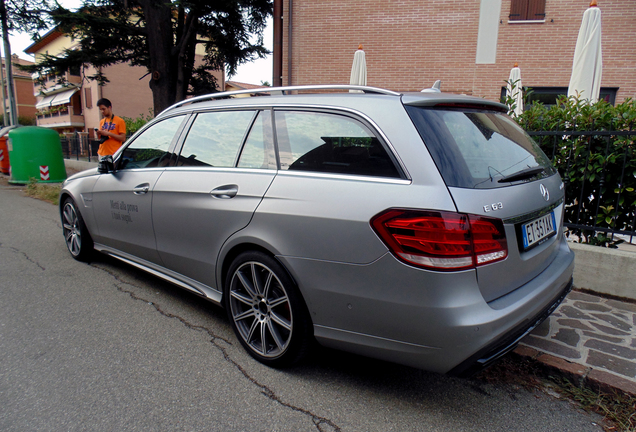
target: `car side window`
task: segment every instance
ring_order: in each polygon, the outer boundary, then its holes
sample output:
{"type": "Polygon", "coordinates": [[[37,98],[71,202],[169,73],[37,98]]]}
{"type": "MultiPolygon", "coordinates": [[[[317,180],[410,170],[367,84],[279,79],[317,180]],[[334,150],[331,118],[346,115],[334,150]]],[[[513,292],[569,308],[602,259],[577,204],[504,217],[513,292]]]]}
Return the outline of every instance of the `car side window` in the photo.
{"type": "Polygon", "coordinates": [[[145,130],[130,143],[124,150],[119,160],[118,169],[148,168],[155,167],[163,167],[168,165],[171,155],[168,151],[174,138],[176,133],[184,120],[185,116],[176,116],[158,122],[152,125],[145,130]]]}
{"type": "Polygon", "coordinates": [[[234,167],[246,133],[255,115],[255,111],[220,111],[199,113],[189,131],[177,162],[177,166],[199,166],[234,167]]]}
{"type": "Polygon", "coordinates": [[[252,126],[247,139],[241,153],[238,163],[238,167],[243,168],[270,169],[275,169],[277,168],[274,150],[271,114],[270,110],[260,112],[257,118],[252,126]]]}
{"type": "Polygon", "coordinates": [[[303,171],[400,178],[400,173],[380,141],[369,128],[357,120],[343,115],[327,113],[299,111],[275,111],[275,122],[282,170],[303,171]]]}

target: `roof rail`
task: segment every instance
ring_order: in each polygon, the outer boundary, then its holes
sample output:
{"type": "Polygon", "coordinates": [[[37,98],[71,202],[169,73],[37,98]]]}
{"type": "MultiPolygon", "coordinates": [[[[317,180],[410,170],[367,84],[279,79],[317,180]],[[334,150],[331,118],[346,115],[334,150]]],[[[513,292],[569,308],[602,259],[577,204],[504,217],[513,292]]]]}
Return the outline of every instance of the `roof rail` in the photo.
{"type": "Polygon", "coordinates": [[[314,90],[357,90],[366,93],[399,96],[402,94],[400,93],[380,88],[366,86],[350,85],[305,85],[303,86],[269,87],[214,93],[203,95],[180,101],[162,111],[159,115],[169,110],[191,103],[243,94],[263,93],[282,94],[286,92],[314,90]]]}

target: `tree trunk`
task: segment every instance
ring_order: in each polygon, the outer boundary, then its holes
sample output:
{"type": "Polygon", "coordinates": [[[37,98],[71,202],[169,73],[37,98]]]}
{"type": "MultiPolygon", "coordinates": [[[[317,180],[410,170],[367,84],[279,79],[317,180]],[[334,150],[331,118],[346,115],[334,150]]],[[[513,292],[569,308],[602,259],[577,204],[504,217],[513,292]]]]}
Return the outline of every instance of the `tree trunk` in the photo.
{"type": "Polygon", "coordinates": [[[175,62],[171,55],[173,44],[173,31],[171,23],[171,4],[169,0],[143,0],[139,2],[143,8],[147,23],[154,23],[146,28],[147,35],[151,77],[149,84],[153,94],[153,107],[155,116],[176,102],[176,85],[175,62]]]}
{"type": "Polygon", "coordinates": [[[192,74],[196,44],[197,33],[196,32],[196,25],[198,18],[198,14],[192,12],[187,15],[180,39],[176,47],[177,54],[176,65],[177,63],[176,82],[176,87],[175,96],[180,100],[185,99],[192,74]]]}

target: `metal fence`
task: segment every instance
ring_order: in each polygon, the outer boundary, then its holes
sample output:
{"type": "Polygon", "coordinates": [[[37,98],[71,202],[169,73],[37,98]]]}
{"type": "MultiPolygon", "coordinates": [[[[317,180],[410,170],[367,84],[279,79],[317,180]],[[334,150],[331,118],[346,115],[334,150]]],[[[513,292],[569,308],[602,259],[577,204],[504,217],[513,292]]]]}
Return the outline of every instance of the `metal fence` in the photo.
{"type": "Polygon", "coordinates": [[[64,158],[69,159],[83,160],[86,159],[89,161],[97,161],[98,157],[97,153],[99,146],[99,141],[97,140],[89,139],[88,135],[84,133],[76,133],[72,134],[67,134],[60,139],[63,154],[64,158]]]}
{"type": "Polygon", "coordinates": [[[635,145],[636,131],[631,130],[625,131],[572,131],[564,130],[527,132],[538,142],[542,149],[560,172],[566,188],[564,221],[569,230],[580,236],[594,237],[599,233],[612,240],[615,234],[621,234],[625,240],[632,241],[636,235],[636,164],[635,145]]]}

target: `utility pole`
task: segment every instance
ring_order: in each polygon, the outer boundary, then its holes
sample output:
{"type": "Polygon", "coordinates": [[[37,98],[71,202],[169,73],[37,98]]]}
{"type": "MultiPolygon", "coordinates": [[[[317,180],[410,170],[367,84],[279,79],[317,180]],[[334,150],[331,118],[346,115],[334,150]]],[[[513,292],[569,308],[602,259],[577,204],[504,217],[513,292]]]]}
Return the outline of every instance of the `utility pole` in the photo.
{"type": "Polygon", "coordinates": [[[2,96],[2,110],[3,122],[3,126],[7,126],[9,122],[7,115],[6,102],[5,94],[4,91],[5,87],[4,78],[4,68],[0,66],[0,87],[2,90],[1,92],[2,96]]]}
{"type": "Polygon", "coordinates": [[[2,26],[2,35],[4,44],[5,62],[9,103],[10,117],[10,125],[18,125],[17,116],[17,110],[13,84],[13,77],[11,53],[7,23],[7,14],[4,0],[0,0],[0,19],[2,26]]]}

